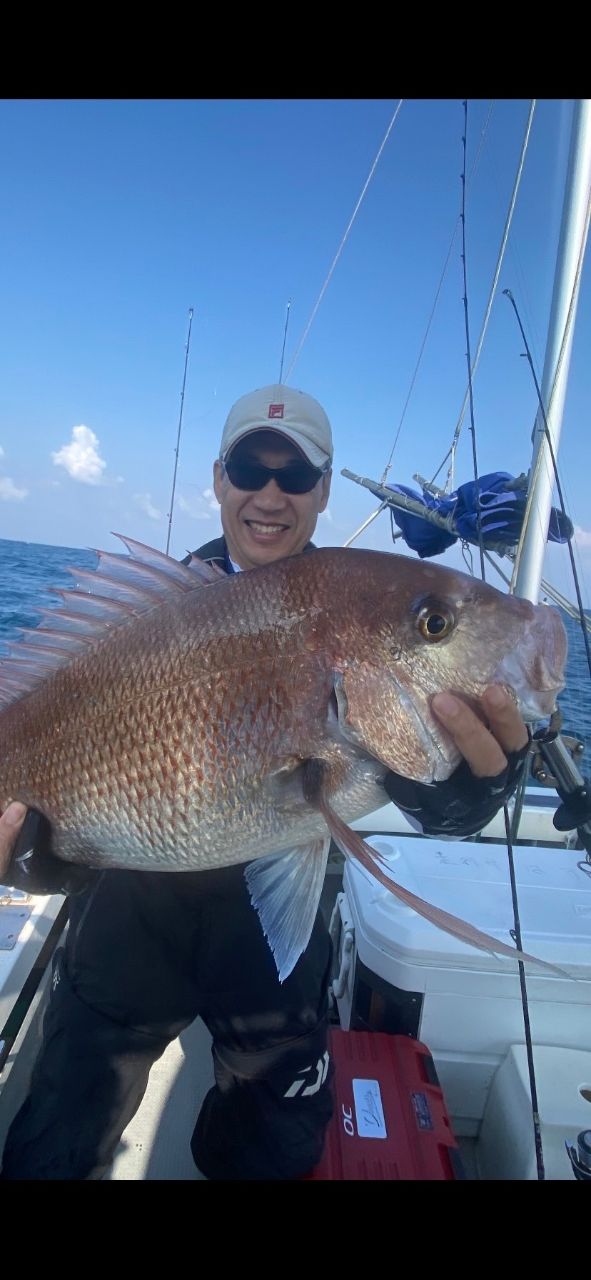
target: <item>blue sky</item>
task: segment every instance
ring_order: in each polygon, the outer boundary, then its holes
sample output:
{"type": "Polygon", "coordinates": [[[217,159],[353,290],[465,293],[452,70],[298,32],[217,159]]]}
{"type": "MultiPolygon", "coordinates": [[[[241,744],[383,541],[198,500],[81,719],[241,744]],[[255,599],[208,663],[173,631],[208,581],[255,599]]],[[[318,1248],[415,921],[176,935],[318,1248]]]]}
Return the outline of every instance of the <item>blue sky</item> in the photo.
{"type": "MultiPolygon", "coordinates": [[[[211,496],[211,468],[227,412],[238,395],[278,379],[287,301],[291,302],[284,371],[289,367],[399,100],[5,100],[0,103],[4,195],[0,208],[1,295],[0,316],[0,536],[69,546],[117,547],[109,532],[120,531],[164,549],[189,316],[194,307],[171,549],[178,556],[219,532],[217,507],[211,496]]],[[[328,515],[320,519],[317,542],[341,545],[376,506],[375,498],[339,475],[342,466],[379,481],[398,430],[460,207],[464,117],[461,99],[404,101],[289,381],[319,398],[331,418],[336,446],[335,475],[328,515]]],[[[541,100],[537,106],[507,254],[474,388],[479,470],[527,471],[536,396],[512,310],[501,289],[513,289],[540,377],[559,227],[572,102],[541,100]]],[[[413,472],[432,477],[449,447],[467,384],[462,269],[458,234],[395,451],[389,479],[413,486],[413,472]]],[[[475,350],[508,207],[529,108],[525,100],[469,101],[467,141],[469,173],[486,133],[467,197],[467,268],[471,348],[475,350]]],[[[569,513],[579,531],[577,545],[585,602],[590,604],[591,518],[588,514],[591,294],[589,254],[583,275],[560,462],[569,513]]],[[[550,548],[546,575],[573,598],[565,549],[550,548]]],[[[382,514],[357,543],[391,550],[389,518],[382,514]]],[[[458,452],[456,483],[473,478],[467,417],[458,452]]],[[[457,551],[444,559],[461,564],[457,551]]]]}

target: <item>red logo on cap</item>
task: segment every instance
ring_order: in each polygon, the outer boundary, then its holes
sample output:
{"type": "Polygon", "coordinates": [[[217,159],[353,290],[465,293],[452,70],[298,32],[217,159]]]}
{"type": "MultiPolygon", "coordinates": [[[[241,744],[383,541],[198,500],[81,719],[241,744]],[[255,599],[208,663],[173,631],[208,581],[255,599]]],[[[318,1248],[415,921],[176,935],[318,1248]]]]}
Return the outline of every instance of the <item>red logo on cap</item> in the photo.
{"type": "Polygon", "coordinates": [[[276,418],[283,418],[284,414],[284,404],[283,403],[279,404],[270,404],[268,414],[269,419],[276,418]]]}

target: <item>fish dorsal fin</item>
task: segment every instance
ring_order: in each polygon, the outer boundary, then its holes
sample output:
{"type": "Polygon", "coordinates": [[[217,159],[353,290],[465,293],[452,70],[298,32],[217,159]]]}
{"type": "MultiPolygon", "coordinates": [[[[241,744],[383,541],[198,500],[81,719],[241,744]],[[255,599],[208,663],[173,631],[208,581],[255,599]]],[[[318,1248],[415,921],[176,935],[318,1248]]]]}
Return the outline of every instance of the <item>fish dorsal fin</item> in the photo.
{"type": "Polygon", "coordinates": [[[186,567],[193,575],[197,575],[203,583],[217,582],[220,578],[224,578],[228,575],[217,565],[200,560],[198,556],[191,554],[191,559],[189,563],[186,567]]]}
{"type": "Polygon", "coordinates": [[[174,577],[179,585],[190,590],[195,587],[195,576],[204,585],[213,583],[227,576],[223,570],[202,560],[192,552],[188,566],[173,560],[165,554],[157,550],[119,534],[116,534],[128,549],[132,557],[143,564],[156,570],[162,570],[167,578],[174,577]]]}
{"type": "MultiPolygon", "coordinates": [[[[174,577],[179,584],[188,583],[187,589],[191,589],[195,586],[193,566],[184,564],[172,559],[164,553],[120,534],[113,534],[123,542],[134,559],[149,567],[162,570],[168,578],[174,577]]],[[[193,554],[192,558],[199,570],[201,582],[212,582],[217,581],[219,577],[227,577],[223,572],[207,563],[193,554]]]]}
{"type": "Polygon", "coordinates": [[[25,640],[9,645],[10,656],[0,662],[0,709],[4,709],[35,689],[53,673],[138,615],[149,611],[179,596],[216,582],[225,574],[193,556],[190,566],[185,566],[156,550],[134,540],[115,534],[126,545],[129,555],[96,551],[99,563],[96,570],[68,567],[75,580],[75,589],[51,588],[52,593],[61,597],[61,607],[39,610],[44,619],[36,629],[22,628],[25,640]]]}

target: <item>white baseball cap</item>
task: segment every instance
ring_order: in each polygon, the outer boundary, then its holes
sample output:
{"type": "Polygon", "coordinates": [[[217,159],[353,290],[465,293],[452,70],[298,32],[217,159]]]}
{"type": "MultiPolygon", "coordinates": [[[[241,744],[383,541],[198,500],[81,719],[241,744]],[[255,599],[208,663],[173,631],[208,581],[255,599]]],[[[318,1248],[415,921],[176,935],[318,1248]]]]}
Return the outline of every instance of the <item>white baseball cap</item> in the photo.
{"type": "Polygon", "coordinates": [[[231,450],[243,437],[256,431],[274,431],[290,440],[298,447],[313,466],[323,468],[332,462],[333,448],[330,423],[324,410],[314,398],[303,392],[278,383],[256,390],[241,397],[231,408],[223,430],[220,451],[220,460],[225,460],[231,450]]]}

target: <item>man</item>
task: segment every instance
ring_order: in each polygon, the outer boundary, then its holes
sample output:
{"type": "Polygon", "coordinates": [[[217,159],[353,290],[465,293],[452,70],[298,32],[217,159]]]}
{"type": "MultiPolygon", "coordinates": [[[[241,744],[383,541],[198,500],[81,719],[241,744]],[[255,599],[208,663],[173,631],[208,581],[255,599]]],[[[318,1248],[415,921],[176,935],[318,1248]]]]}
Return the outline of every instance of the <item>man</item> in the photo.
{"type": "MultiPolygon", "coordinates": [[[[330,939],[319,912],[308,947],[287,980],[280,985],[271,953],[245,888],[243,865],[216,871],[178,874],[110,871],[95,876],[91,887],[72,897],[67,941],[57,954],[41,1052],[35,1067],[28,1097],[9,1130],[4,1153],[3,1179],[98,1179],[107,1172],[120,1137],[142,1100],[151,1067],[170,1041],[200,1015],[212,1033],[216,1083],[201,1107],[191,1144],[197,1166],[211,1179],[287,1179],[302,1176],[317,1164],[331,1111],[330,1072],[326,1070],[327,996],[331,962],[330,939]],[[295,1080],[307,1079],[306,1089],[293,1090],[295,1080]]],[[[277,384],[245,395],[231,408],[213,475],[224,535],[196,553],[232,574],[309,550],[318,517],[328,503],[333,450],[330,425],[324,410],[311,396],[277,384]]],[[[388,793],[429,833],[469,834],[484,826],[516,786],[529,735],[511,699],[500,689],[490,688],[482,699],[488,728],[459,700],[442,694],[433,705],[465,758],[449,782],[428,788],[390,774],[387,781],[388,793]]],[[[0,873],[7,867],[24,810],[13,804],[0,819],[0,873]]]]}

